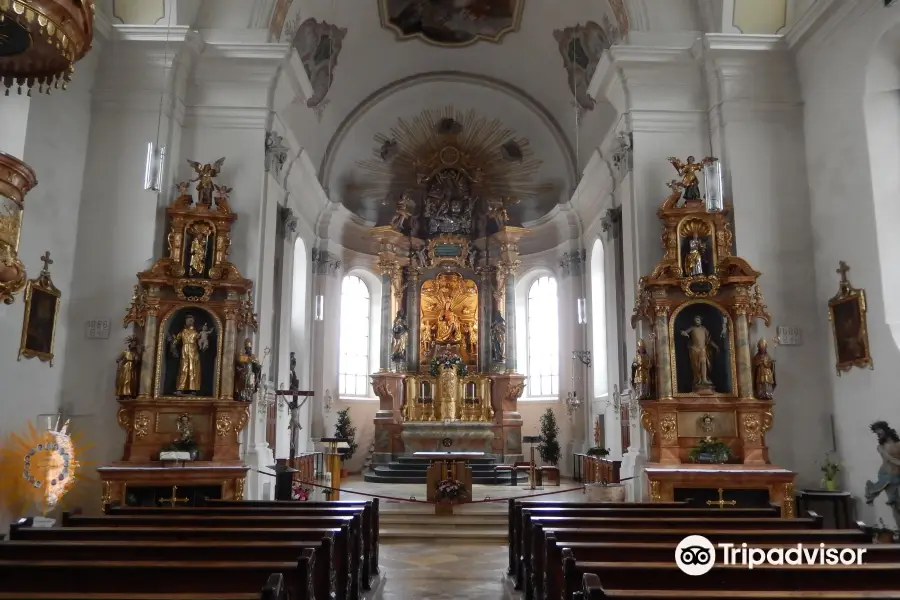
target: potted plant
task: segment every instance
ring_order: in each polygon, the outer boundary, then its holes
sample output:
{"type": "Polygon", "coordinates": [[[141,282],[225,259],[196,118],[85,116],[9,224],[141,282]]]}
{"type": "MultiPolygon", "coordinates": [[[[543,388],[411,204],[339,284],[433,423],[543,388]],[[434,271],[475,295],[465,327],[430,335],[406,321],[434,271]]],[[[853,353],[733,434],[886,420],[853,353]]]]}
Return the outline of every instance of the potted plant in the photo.
{"type": "Polygon", "coordinates": [[[833,460],[830,454],[826,454],[825,462],[819,466],[823,474],[822,484],[824,489],[828,491],[834,491],[837,489],[836,482],[837,477],[841,470],[840,464],[833,460]]]}
{"type": "Polygon", "coordinates": [[[341,474],[342,478],[347,476],[347,469],[342,466],[352,458],[356,451],[358,446],[355,440],[356,429],[352,424],[349,408],[345,408],[337,413],[338,418],[335,427],[334,437],[339,438],[346,439],[349,447],[341,453],[341,461],[342,465],[341,474]]]}
{"type": "Polygon", "coordinates": [[[729,446],[723,442],[714,438],[708,437],[699,441],[699,444],[689,452],[689,456],[692,462],[707,464],[722,464],[726,463],[732,459],[733,455],[729,446]]]}
{"type": "Polygon", "coordinates": [[[538,447],[540,456],[543,463],[547,465],[557,465],[559,461],[561,452],[560,446],[557,437],[559,430],[553,410],[549,407],[540,418],[541,428],[541,442],[538,447]]]}
{"type": "Polygon", "coordinates": [[[886,544],[894,543],[897,535],[897,532],[887,527],[882,518],[878,520],[878,525],[869,528],[875,543],[886,544]]]}
{"type": "Polygon", "coordinates": [[[592,447],[586,452],[587,456],[591,456],[601,458],[607,457],[610,453],[609,449],[598,447],[592,447]]]}
{"type": "Polygon", "coordinates": [[[310,494],[310,490],[303,486],[302,482],[296,480],[292,482],[292,492],[291,499],[297,501],[308,501],[310,494]]]}

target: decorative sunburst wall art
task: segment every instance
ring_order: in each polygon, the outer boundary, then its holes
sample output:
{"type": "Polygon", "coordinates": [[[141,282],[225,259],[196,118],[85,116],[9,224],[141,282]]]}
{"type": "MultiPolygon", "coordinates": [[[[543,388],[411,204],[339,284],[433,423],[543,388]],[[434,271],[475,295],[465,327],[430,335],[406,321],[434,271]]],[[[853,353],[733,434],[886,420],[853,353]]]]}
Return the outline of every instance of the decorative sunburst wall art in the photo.
{"type": "Polygon", "coordinates": [[[69,422],[59,428],[40,431],[30,423],[27,432],[20,434],[11,433],[0,452],[0,504],[7,505],[15,517],[22,516],[35,508],[44,515],[55,508],[78,479],[82,465],[76,458],[76,443],[67,431],[69,422]]]}
{"type": "Polygon", "coordinates": [[[359,161],[358,166],[368,174],[355,191],[365,198],[374,198],[388,204],[394,204],[404,191],[421,189],[420,177],[431,175],[434,170],[447,166],[448,155],[455,158],[453,167],[464,169],[478,181],[473,191],[485,201],[503,200],[507,204],[534,198],[553,189],[552,185],[532,181],[543,162],[536,158],[528,140],[519,136],[497,119],[490,120],[477,114],[474,110],[462,111],[450,105],[440,109],[427,109],[411,120],[400,119],[388,134],[376,134],[372,159],[359,161]]]}

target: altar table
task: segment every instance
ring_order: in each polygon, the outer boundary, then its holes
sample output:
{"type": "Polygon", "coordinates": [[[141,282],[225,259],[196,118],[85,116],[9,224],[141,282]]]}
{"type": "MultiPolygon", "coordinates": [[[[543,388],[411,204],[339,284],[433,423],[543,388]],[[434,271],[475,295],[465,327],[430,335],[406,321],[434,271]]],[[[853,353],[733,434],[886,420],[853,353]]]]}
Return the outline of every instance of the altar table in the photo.
{"type": "Polygon", "coordinates": [[[469,498],[460,502],[470,501],[472,496],[472,470],[467,464],[467,460],[481,459],[485,457],[485,452],[416,452],[412,454],[416,458],[428,459],[431,463],[427,471],[426,485],[427,492],[426,496],[428,501],[436,501],[436,492],[438,484],[445,479],[451,478],[460,482],[468,493],[469,498]]]}

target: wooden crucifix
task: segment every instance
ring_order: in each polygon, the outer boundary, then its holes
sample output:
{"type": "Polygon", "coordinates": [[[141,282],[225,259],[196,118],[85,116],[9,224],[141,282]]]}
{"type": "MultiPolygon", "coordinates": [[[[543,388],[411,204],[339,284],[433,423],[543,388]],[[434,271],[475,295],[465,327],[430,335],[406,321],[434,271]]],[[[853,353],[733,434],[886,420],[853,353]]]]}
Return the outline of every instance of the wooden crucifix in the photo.
{"type": "Polygon", "coordinates": [[[719,500],[715,501],[708,501],[705,503],[709,506],[718,506],[721,510],[727,505],[732,506],[736,506],[736,501],[724,501],[724,491],[721,487],[716,491],[718,492],[719,500]]]}
{"type": "Polygon", "coordinates": [[[291,397],[290,401],[285,401],[290,411],[290,422],[289,427],[291,436],[290,441],[290,457],[292,461],[297,456],[297,442],[298,434],[302,427],[299,422],[300,418],[300,410],[305,403],[307,398],[314,395],[314,391],[303,391],[299,390],[299,380],[295,372],[296,366],[295,352],[290,352],[290,385],[288,390],[276,390],[276,396],[291,397]],[[300,403],[300,397],[304,400],[300,403]]]}

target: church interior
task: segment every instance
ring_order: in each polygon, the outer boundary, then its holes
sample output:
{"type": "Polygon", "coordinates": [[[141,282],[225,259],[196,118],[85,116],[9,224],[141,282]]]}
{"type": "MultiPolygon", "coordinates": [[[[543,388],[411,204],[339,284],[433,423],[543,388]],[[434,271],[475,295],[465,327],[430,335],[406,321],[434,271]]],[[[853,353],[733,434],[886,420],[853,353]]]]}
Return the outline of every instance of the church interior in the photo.
{"type": "Polygon", "coordinates": [[[900,411],[890,357],[900,360],[900,263],[889,261],[900,224],[900,3],[882,0],[0,0],[0,534],[0,598],[127,598],[409,599],[900,598],[900,411]],[[775,563],[772,552],[799,545],[857,553],[858,561],[775,563]],[[728,544],[764,547],[768,565],[715,553],[728,544]]]}

